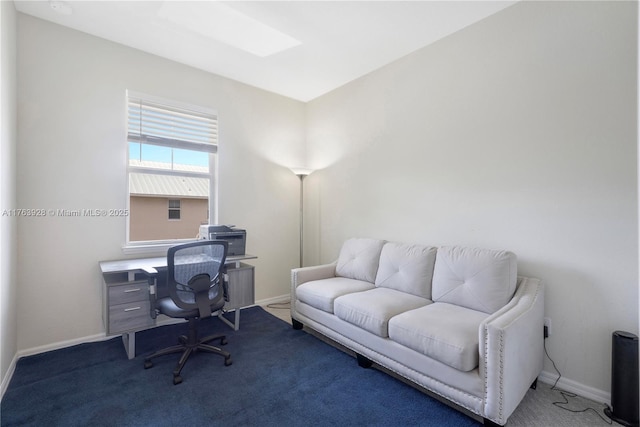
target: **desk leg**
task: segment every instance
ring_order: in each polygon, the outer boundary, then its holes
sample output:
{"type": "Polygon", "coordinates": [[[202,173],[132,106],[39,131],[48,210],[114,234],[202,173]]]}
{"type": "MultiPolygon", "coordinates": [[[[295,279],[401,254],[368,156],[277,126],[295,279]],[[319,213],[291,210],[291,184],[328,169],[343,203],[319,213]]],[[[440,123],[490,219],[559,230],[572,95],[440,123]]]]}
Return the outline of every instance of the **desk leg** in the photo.
{"type": "Polygon", "coordinates": [[[240,320],[240,308],[236,308],[235,310],[234,317],[234,321],[233,323],[223,316],[223,314],[221,311],[218,315],[218,318],[221,320],[234,330],[236,331],[239,330],[240,320]]]}
{"type": "Polygon", "coordinates": [[[234,329],[235,331],[239,330],[240,320],[240,308],[238,308],[235,310],[234,319],[234,329]]]}
{"type": "Polygon", "coordinates": [[[124,344],[128,359],[133,359],[135,356],[135,332],[131,332],[129,333],[123,333],[122,337],[123,343],[124,344]]]}

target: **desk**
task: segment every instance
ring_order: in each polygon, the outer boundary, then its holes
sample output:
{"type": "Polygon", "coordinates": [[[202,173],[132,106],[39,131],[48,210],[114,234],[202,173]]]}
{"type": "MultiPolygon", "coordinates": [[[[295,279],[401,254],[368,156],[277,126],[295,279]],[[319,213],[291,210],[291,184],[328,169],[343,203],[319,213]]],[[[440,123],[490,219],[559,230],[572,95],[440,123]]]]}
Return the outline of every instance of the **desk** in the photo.
{"type": "MultiPolygon", "coordinates": [[[[151,306],[149,297],[151,290],[148,281],[148,274],[166,275],[167,263],[166,257],[131,259],[99,262],[103,280],[103,318],[107,335],[116,335],[121,334],[129,360],[135,357],[135,332],[155,327],[158,323],[151,316],[151,306]]],[[[228,256],[226,262],[229,279],[229,300],[222,311],[234,310],[234,318],[232,323],[225,317],[223,312],[218,312],[218,317],[235,330],[239,330],[240,314],[240,308],[255,304],[254,267],[241,261],[258,258],[254,255],[247,255],[228,256]]],[[[159,288],[159,297],[164,296],[159,288]]]]}

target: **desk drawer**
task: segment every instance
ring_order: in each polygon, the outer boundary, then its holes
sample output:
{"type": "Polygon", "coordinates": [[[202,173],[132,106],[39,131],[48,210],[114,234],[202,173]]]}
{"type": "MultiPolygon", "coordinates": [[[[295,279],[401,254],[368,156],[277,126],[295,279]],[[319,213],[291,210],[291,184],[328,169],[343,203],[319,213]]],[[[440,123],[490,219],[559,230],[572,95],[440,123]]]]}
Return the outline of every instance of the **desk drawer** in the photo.
{"type": "Polygon", "coordinates": [[[122,304],[109,307],[109,333],[112,334],[148,327],[153,325],[154,321],[150,316],[150,304],[148,300],[144,301],[139,301],[126,304],[122,304]]]}
{"type": "Polygon", "coordinates": [[[137,301],[148,301],[149,297],[149,284],[145,280],[140,282],[136,282],[119,285],[110,286],[108,290],[109,306],[113,306],[137,301]]]}

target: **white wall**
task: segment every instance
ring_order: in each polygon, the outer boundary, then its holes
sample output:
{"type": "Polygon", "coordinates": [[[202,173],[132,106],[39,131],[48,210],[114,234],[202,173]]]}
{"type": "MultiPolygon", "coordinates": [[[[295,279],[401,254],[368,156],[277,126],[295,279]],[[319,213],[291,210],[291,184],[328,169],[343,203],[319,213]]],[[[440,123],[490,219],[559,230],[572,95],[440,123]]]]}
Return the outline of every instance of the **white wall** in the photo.
{"type": "MultiPolygon", "coordinates": [[[[288,294],[290,269],[297,265],[298,180],[286,167],[300,163],[304,151],[304,104],[28,16],[19,14],[18,29],[18,165],[17,174],[18,206],[22,208],[55,209],[99,209],[124,208],[126,203],[126,124],[125,89],[218,110],[220,128],[219,169],[219,221],[248,229],[247,251],[256,255],[256,299],[261,300],[288,294]]],[[[125,220],[121,218],[48,217],[19,219],[18,296],[18,349],[23,350],[103,333],[101,281],[98,261],[123,258],[122,247],[125,237],[125,220]]]]}
{"type": "Polygon", "coordinates": [[[17,275],[17,223],[14,217],[2,215],[5,210],[9,211],[16,207],[16,146],[17,136],[16,113],[17,109],[16,90],[17,75],[16,70],[16,55],[17,15],[13,2],[1,2],[0,3],[0,381],[3,394],[10,376],[9,372],[17,350],[17,325],[16,321],[17,275]]]}
{"type": "MultiPolygon", "coordinates": [[[[509,249],[519,255],[519,274],[542,278],[546,285],[546,315],[552,318],[552,334],[547,349],[568,382],[607,400],[610,387],[611,334],[615,329],[638,333],[638,288],[636,122],[637,3],[633,2],[522,2],[318,99],[308,104],[307,121],[308,154],[312,166],[319,169],[306,180],[306,265],[334,260],[344,239],[356,236],[438,245],[461,245],[509,249]]],[[[555,375],[551,363],[546,359],[544,370],[555,375]]]]}

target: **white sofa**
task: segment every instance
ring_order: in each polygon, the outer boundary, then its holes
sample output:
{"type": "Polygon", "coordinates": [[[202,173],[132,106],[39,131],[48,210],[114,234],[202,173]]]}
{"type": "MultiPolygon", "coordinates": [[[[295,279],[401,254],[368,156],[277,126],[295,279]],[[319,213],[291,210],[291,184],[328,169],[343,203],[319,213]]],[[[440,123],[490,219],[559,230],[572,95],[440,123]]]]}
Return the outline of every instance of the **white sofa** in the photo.
{"type": "Polygon", "coordinates": [[[344,243],[337,261],[330,264],[292,269],[291,312],[294,328],[300,329],[305,325],[354,351],[361,366],[368,367],[372,361],[482,417],[486,425],[504,425],[530,387],[534,387],[543,366],[544,314],[544,288],[539,279],[517,276],[516,256],[512,252],[458,247],[435,247],[389,242],[373,239],[350,239],[344,243]]]}

